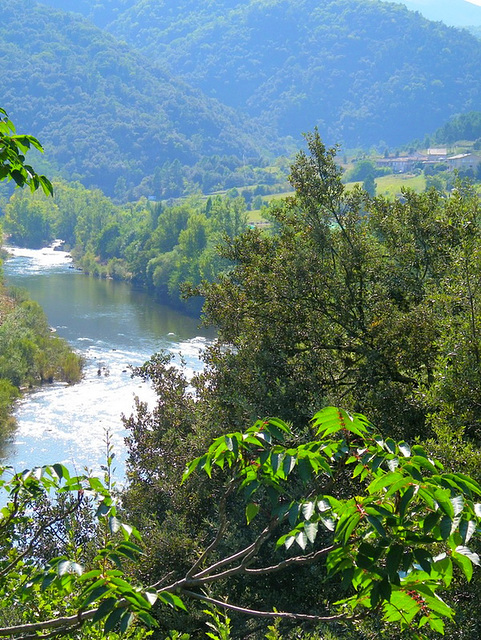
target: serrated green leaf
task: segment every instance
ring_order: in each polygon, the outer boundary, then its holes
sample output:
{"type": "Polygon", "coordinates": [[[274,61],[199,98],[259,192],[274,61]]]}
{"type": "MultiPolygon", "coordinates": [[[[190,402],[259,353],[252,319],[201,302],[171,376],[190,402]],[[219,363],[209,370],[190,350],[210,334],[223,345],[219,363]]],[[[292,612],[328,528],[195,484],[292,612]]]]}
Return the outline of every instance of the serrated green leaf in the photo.
{"type": "Polygon", "coordinates": [[[119,622],[121,617],[125,610],[122,608],[117,608],[110,613],[105,621],[104,626],[104,634],[108,634],[113,631],[116,626],[119,622]]]}
{"type": "Polygon", "coordinates": [[[316,522],[307,522],[304,526],[304,530],[308,539],[311,543],[314,543],[318,530],[318,523],[316,522]]]}
{"type": "Polygon", "coordinates": [[[246,516],[247,524],[251,524],[249,523],[255,518],[258,513],[260,508],[259,504],[258,504],[251,502],[246,507],[246,516]]]}
{"type": "Polygon", "coordinates": [[[92,619],[93,622],[98,622],[110,613],[116,606],[118,602],[117,598],[108,598],[102,601],[94,615],[92,619]]]}

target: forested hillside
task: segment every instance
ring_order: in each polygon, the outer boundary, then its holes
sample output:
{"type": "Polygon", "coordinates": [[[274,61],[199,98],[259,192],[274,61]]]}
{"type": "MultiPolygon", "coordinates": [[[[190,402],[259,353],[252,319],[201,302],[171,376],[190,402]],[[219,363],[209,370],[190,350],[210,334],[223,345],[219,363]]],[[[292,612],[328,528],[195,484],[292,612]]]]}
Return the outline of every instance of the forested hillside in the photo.
{"type": "Polygon", "coordinates": [[[130,186],[139,184],[145,176],[151,175],[168,160],[190,165],[203,156],[226,153],[249,157],[257,156],[265,136],[233,111],[202,95],[112,37],[81,18],[22,0],[13,4],[0,0],[2,19],[0,27],[0,52],[3,68],[10,71],[0,76],[0,88],[3,106],[15,121],[19,131],[26,130],[45,141],[46,157],[56,165],[61,175],[82,180],[87,185],[101,187],[106,193],[113,193],[119,176],[130,186]]]}
{"type": "MultiPolygon", "coordinates": [[[[117,17],[106,27],[110,32],[163,63],[169,69],[220,101],[242,110],[279,135],[296,136],[318,123],[325,138],[352,146],[378,143],[399,144],[415,137],[421,137],[456,113],[474,108],[479,98],[480,90],[475,69],[479,63],[481,46],[471,35],[426,20],[403,6],[367,0],[335,0],[321,5],[313,1],[278,0],[241,2],[234,0],[216,1],[200,7],[190,0],[171,6],[168,2],[143,1],[118,4],[117,17]]],[[[104,4],[104,17],[111,5],[104,4]]]]}
{"type": "Polygon", "coordinates": [[[3,18],[0,30],[0,51],[8,74],[1,75],[0,84],[4,105],[21,130],[28,130],[45,141],[50,174],[80,180],[89,187],[98,186],[110,195],[127,192],[144,181],[145,188],[136,195],[151,195],[151,178],[173,160],[190,167],[203,156],[229,155],[255,163],[264,152],[285,153],[284,136],[292,136],[298,145],[300,134],[318,124],[324,139],[347,146],[400,145],[431,132],[454,115],[478,108],[481,98],[481,43],[468,33],[430,22],[401,5],[369,0],[335,0],[322,4],[309,0],[277,0],[241,2],[221,0],[200,5],[189,0],[176,4],[146,0],[91,3],[47,2],[78,13],[67,13],[51,6],[0,0],[3,18]]]}
{"type": "Polygon", "coordinates": [[[143,0],[124,12],[108,27],[111,32],[142,50],[165,61],[166,66],[206,92],[260,120],[267,127],[274,127],[278,134],[296,136],[318,124],[324,139],[350,146],[375,144],[383,141],[390,145],[398,144],[431,131],[456,113],[475,108],[481,97],[477,70],[481,59],[481,44],[466,32],[455,30],[440,23],[431,23],[403,6],[367,0],[338,0],[322,3],[311,0],[281,0],[209,3],[210,13],[196,10],[195,3],[186,1],[174,11],[165,3],[143,0]]]}

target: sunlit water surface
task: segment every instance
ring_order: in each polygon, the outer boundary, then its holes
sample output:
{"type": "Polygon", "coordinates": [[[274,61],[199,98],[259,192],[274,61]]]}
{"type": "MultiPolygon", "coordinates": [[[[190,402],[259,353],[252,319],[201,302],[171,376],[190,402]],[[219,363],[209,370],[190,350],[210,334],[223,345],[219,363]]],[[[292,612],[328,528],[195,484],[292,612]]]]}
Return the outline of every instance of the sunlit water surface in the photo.
{"type": "Polygon", "coordinates": [[[184,358],[188,376],[202,367],[199,355],[209,339],[198,330],[198,321],[157,303],[144,292],[136,290],[126,283],[91,278],[72,268],[71,261],[67,253],[49,248],[38,250],[8,248],[14,257],[5,262],[4,271],[8,284],[27,289],[31,298],[39,302],[46,312],[50,325],[85,357],[84,379],[77,385],[56,383],[42,387],[25,395],[18,405],[15,415],[19,426],[8,449],[6,462],[19,469],[61,461],[79,473],[86,467],[99,474],[105,462],[105,433],[109,431],[116,456],[117,478],[122,481],[125,471],[126,452],[124,443],[125,431],[120,416],[132,414],[135,396],[152,403],[154,395],[149,385],[140,382],[138,378],[132,379],[129,367],[143,364],[153,353],[164,350],[184,358]]]}

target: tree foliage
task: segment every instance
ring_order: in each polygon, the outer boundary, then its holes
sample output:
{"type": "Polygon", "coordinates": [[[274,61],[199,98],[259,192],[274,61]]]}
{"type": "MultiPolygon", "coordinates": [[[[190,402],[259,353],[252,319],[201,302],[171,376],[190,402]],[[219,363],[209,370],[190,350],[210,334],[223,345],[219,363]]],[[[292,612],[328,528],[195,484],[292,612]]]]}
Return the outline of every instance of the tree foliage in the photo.
{"type": "Polygon", "coordinates": [[[2,601],[0,616],[0,636],[11,638],[37,638],[68,635],[74,638],[82,625],[103,622],[103,633],[107,634],[114,629],[126,632],[135,616],[148,623],[153,622],[149,612],[158,595],[152,590],[143,590],[125,579],[125,563],[135,561],[141,552],[139,533],[120,519],[109,482],[88,476],[72,476],[61,463],[18,473],[7,467],[1,468],[0,487],[3,493],[0,526],[0,590],[2,601]],[[61,555],[48,554],[54,540],[53,549],[60,549],[61,555]],[[90,530],[84,525],[85,521],[91,523],[90,530]]]}
{"type": "Polygon", "coordinates": [[[31,191],[36,191],[40,186],[46,195],[52,195],[53,190],[50,182],[45,176],[37,174],[31,166],[25,163],[25,153],[32,147],[42,152],[43,150],[39,142],[34,136],[28,135],[17,135],[14,124],[10,121],[5,110],[0,108],[0,180],[13,180],[18,187],[29,186],[31,191]]]}
{"type": "MultiPolygon", "coordinates": [[[[4,227],[14,243],[37,248],[47,245],[56,238],[62,238],[70,250],[75,261],[87,274],[129,280],[141,285],[175,305],[181,305],[181,285],[186,282],[196,286],[203,280],[213,280],[227,264],[218,254],[216,248],[224,237],[232,238],[247,228],[246,206],[243,197],[213,196],[205,202],[196,196],[179,204],[152,203],[143,198],[136,203],[125,206],[116,205],[98,189],[90,190],[77,183],[54,182],[55,190],[53,202],[47,201],[42,194],[15,193],[5,207],[4,227]]],[[[184,308],[200,312],[200,305],[190,300],[184,308]]]]}
{"type": "Polygon", "coordinates": [[[212,353],[212,376],[220,397],[235,385],[238,401],[234,405],[254,418],[261,414],[278,415],[297,424],[307,420],[319,398],[371,413],[375,422],[392,415],[394,432],[401,436],[425,435],[427,425],[439,425],[445,411],[467,436],[478,438],[477,385],[474,375],[479,342],[480,301],[478,258],[480,244],[478,196],[467,184],[461,182],[448,198],[435,190],[421,195],[406,191],[400,199],[370,198],[362,190],[346,191],[335,163],[335,149],[326,149],[317,132],[308,136],[308,153],[300,153],[290,175],[297,194],[271,212],[274,232],[269,235],[254,229],[228,243],[222,254],[236,265],[216,282],[200,288],[206,298],[205,319],[218,327],[223,351],[212,353]],[[447,393],[448,381],[457,378],[456,390],[466,383],[466,394],[447,393]]]}

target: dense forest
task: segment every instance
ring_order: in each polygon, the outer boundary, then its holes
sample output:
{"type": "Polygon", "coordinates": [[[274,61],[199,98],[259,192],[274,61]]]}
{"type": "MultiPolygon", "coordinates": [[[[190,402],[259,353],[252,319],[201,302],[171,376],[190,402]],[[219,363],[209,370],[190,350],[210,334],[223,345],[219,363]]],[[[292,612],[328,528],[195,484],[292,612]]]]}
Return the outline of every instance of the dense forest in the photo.
{"type": "Polygon", "coordinates": [[[12,6],[5,2],[0,38],[1,53],[9,72],[0,79],[4,106],[20,127],[45,141],[50,167],[40,162],[49,175],[82,181],[85,186],[102,188],[108,195],[121,194],[154,195],[153,177],[172,161],[190,167],[211,155],[235,157],[240,164],[258,166],[273,155],[288,153],[300,144],[300,135],[317,124],[325,140],[346,146],[399,145],[428,134],[452,116],[476,108],[480,93],[478,74],[481,43],[467,32],[429,21],[399,5],[369,0],[336,0],[322,5],[309,1],[209,2],[202,6],[186,0],[175,6],[157,2],[76,4],[76,15],[49,6],[20,2],[12,6]],[[104,29],[77,14],[83,10],[104,29]]]}
{"type": "Polygon", "coordinates": [[[239,157],[258,158],[260,150],[270,147],[265,134],[232,110],[192,89],[177,77],[164,71],[147,59],[82,19],[26,2],[19,2],[12,6],[4,2],[0,39],[1,54],[9,71],[0,80],[4,106],[19,127],[45,140],[48,157],[61,175],[70,179],[80,179],[89,186],[101,187],[106,193],[113,194],[119,178],[130,186],[135,186],[167,161],[192,165],[203,156],[233,154],[239,157]]]}
{"type": "Polygon", "coordinates": [[[146,288],[159,298],[196,315],[200,314],[201,300],[181,300],[182,285],[198,286],[203,280],[213,281],[228,263],[218,256],[217,247],[226,237],[232,238],[247,229],[247,216],[245,200],[238,195],[209,197],[206,201],[195,196],[179,204],[165,205],[143,199],[127,206],[116,205],[98,190],[89,190],[78,183],[66,183],[53,181],[54,193],[53,200],[39,193],[34,195],[24,192],[16,192],[5,207],[4,228],[12,243],[37,249],[48,245],[56,238],[61,238],[71,252],[77,266],[90,275],[127,280],[146,288]]]}
{"type": "Polygon", "coordinates": [[[356,2],[339,0],[321,5],[306,0],[302,2],[285,2],[213,3],[212,13],[196,11],[194,4],[188,2],[175,13],[167,12],[161,3],[138,3],[121,15],[109,28],[114,34],[153,56],[165,59],[168,66],[204,92],[244,111],[267,126],[274,124],[278,134],[295,136],[318,123],[325,139],[349,146],[377,144],[381,140],[393,145],[431,129],[454,113],[475,107],[477,98],[473,83],[475,58],[481,44],[467,33],[429,22],[402,6],[377,2],[356,2]]]}

